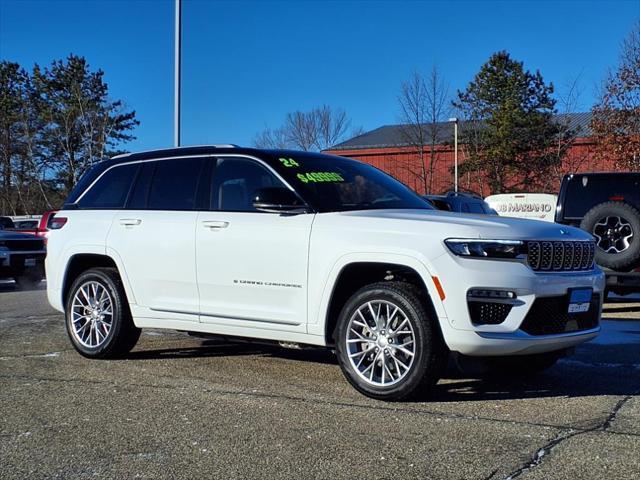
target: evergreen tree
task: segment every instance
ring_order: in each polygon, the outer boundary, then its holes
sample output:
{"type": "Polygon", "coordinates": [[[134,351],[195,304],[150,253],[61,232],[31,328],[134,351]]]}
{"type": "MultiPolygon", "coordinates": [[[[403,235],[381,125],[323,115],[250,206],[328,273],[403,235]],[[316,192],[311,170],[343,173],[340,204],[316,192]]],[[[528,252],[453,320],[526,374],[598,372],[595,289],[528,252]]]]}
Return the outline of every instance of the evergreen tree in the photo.
{"type": "Polygon", "coordinates": [[[139,123],[135,118],[135,112],[125,111],[121,102],[110,100],[102,71],[92,72],[84,58],[72,55],[64,61],[56,61],[48,68],[42,69],[36,65],[31,75],[14,62],[0,61],[0,214],[31,214],[58,207],[84,171],[94,163],[119,152],[116,148],[134,138],[130,132],[139,123]]]}
{"type": "Polygon", "coordinates": [[[54,61],[50,68],[41,69],[37,64],[33,71],[33,82],[41,100],[41,115],[47,126],[42,133],[42,143],[51,161],[50,167],[56,172],[57,179],[66,193],[70,191],[84,172],[93,164],[116,153],[115,148],[120,144],[134,139],[130,132],[139,123],[135,118],[135,111],[125,111],[121,101],[111,101],[108,96],[108,87],[103,78],[103,70],[91,71],[85,59],[71,54],[65,61],[54,61]]]}
{"type": "Polygon", "coordinates": [[[461,126],[461,141],[466,151],[467,160],[461,165],[461,173],[474,173],[484,177],[489,183],[492,193],[500,193],[508,191],[546,189],[552,188],[557,179],[553,177],[553,167],[559,165],[566,150],[557,152],[558,135],[570,135],[568,131],[562,131],[553,119],[556,101],[552,98],[553,86],[545,83],[540,72],[532,73],[524,69],[523,63],[513,60],[507,52],[503,51],[492,55],[482,67],[464,92],[458,91],[458,99],[453,104],[462,114],[465,121],[461,126]]]}

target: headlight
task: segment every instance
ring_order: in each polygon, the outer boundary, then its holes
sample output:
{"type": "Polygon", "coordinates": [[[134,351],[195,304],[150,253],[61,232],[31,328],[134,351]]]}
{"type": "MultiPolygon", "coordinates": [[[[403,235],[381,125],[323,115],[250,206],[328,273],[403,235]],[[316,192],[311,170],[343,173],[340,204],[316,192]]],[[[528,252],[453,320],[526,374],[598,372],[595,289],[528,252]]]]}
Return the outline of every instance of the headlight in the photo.
{"type": "Polygon", "coordinates": [[[486,240],[464,239],[448,239],[444,242],[450,250],[455,254],[459,256],[474,258],[509,259],[516,259],[524,254],[524,242],[516,240],[486,240]]]}

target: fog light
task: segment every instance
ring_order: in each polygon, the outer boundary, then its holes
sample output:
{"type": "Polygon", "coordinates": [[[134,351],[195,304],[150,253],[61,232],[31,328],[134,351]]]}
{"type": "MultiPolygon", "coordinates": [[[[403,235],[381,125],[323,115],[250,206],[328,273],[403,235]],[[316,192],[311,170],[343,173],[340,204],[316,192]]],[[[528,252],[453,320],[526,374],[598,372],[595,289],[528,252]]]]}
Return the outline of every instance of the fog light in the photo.
{"type": "Polygon", "coordinates": [[[467,298],[492,299],[511,300],[517,297],[515,292],[511,291],[502,290],[484,289],[470,289],[467,294],[467,298]]]}

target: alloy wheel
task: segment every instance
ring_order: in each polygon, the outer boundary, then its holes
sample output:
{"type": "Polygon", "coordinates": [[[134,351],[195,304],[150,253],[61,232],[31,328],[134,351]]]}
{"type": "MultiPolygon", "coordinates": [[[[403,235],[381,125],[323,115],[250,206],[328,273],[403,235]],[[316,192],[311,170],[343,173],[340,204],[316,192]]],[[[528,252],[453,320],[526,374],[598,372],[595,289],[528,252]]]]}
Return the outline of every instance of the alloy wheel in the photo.
{"type": "Polygon", "coordinates": [[[360,378],[371,385],[386,387],[397,383],[406,377],[412,366],[416,353],[416,336],[410,320],[400,307],[391,302],[382,300],[374,300],[362,304],[351,317],[347,329],[347,353],[351,365],[360,378]]]}
{"type": "Polygon", "coordinates": [[[622,217],[618,216],[607,216],[598,221],[594,226],[593,230],[593,234],[596,238],[598,247],[606,253],[620,253],[628,249],[633,239],[634,235],[633,229],[630,223],[622,217]]]}
{"type": "Polygon", "coordinates": [[[77,341],[84,346],[90,348],[95,348],[103,344],[108,337],[113,324],[113,301],[111,296],[105,287],[100,283],[96,281],[87,281],[78,287],[72,301],[71,312],[72,333],[77,341]]]}

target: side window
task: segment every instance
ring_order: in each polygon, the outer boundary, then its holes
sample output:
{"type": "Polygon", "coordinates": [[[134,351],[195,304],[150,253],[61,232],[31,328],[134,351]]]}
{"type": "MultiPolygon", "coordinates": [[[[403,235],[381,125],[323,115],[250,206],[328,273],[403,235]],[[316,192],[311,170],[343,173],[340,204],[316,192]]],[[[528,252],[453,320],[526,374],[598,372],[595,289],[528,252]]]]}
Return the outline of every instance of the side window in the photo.
{"type": "Polygon", "coordinates": [[[145,209],[147,206],[147,202],[149,190],[157,162],[146,162],[141,164],[139,172],[134,186],[128,202],[127,209],[145,209]]]}
{"type": "Polygon", "coordinates": [[[450,206],[447,202],[440,200],[433,200],[434,205],[440,210],[447,211],[452,211],[451,204],[450,206]]]}
{"type": "Polygon", "coordinates": [[[474,202],[475,203],[469,203],[468,206],[468,210],[470,213],[479,214],[485,214],[485,212],[482,206],[482,204],[474,202]]]}
{"type": "Polygon", "coordinates": [[[122,165],[116,166],[106,171],[89,190],[85,192],[78,202],[79,207],[85,209],[114,209],[123,208],[132,183],[140,164],[134,164],[122,165]]]}
{"type": "Polygon", "coordinates": [[[257,211],[252,204],[252,199],[257,189],[269,187],[285,187],[267,168],[252,160],[240,158],[219,158],[215,170],[211,187],[211,210],[253,212],[257,211]]]}
{"type": "Polygon", "coordinates": [[[199,158],[184,158],[186,159],[162,160],[157,161],[148,194],[147,208],[158,210],[195,210],[197,187],[202,171],[204,160],[199,158]]]}

